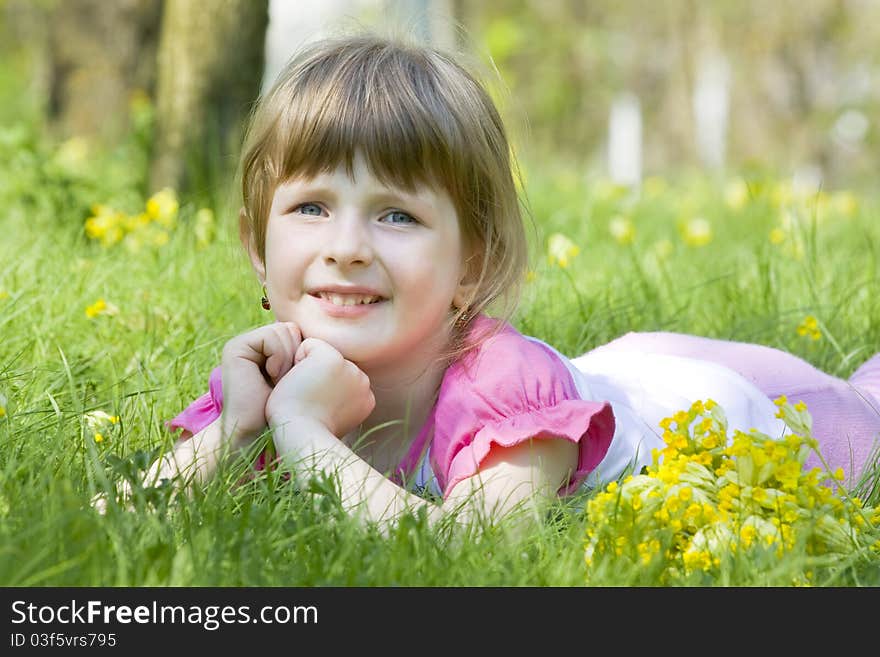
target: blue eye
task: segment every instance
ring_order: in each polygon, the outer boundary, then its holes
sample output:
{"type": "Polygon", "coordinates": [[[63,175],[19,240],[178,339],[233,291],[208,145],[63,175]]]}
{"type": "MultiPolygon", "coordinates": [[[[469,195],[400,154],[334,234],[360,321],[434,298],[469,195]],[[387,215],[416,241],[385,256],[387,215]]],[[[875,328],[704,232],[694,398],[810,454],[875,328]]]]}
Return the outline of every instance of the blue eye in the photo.
{"type": "Polygon", "coordinates": [[[294,208],[294,211],[300,214],[315,216],[319,216],[323,213],[323,209],[318,205],[314,203],[304,203],[294,208]]]}
{"type": "Polygon", "coordinates": [[[416,219],[407,213],[400,211],[391,211],[381,218],[389,223],[398,225],[418,223],[416,219]]]}

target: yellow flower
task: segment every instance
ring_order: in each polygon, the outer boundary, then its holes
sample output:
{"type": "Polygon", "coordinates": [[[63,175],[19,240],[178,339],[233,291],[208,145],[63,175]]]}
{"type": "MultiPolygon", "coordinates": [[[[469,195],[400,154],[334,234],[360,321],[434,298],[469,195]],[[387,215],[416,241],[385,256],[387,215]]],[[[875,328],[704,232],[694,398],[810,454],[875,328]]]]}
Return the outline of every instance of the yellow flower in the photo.
{"type": "MultiPolygon", "coordinates": [[[[95,204],[92,209],[92,215],[85,222],[85,231],[88,237],[100,241],[102,246],[107,247],[121,242],[131,253],[137,253],[144,245],[161,246],[169,242],[169,231],[175,227],[179,206],[175,193],[169,187],[158,192],[148,199],[144,211],[136,214],[128,215],[103,204],[95,204]]],[[[197,234],[205,235],[206,219],[203,213],[197,219],[197,234]]],[[[209,217],[210,222],[212,226],[213,217],[209,217]]]]}
{"type": "Polygon", "coordinates": [[[150,219],[159,223],[168,228],[173,227],[178,212],[179,206],[175,192],[169,188],[164,188],[149,198],[146,204],[146,212],[150,219]]]}
{"type": "Polygon", "coordinates": [[[633,243],[635,236],[635,229],[630,219],[622,216],[616,216],[609,222],[609,231],[614,239],[621,245],[626,245],[633,243]]]}
{"type": "MultiPolygon", "coordinates": [[[[660,421],[668,448],[652,451],[652,464],[641,474],[612,484],[588,501],[585,560],[602,573],[602,560],[621,559],[629,566],[661,562],[660,583],[668,583],[695,571],[719,571],[727,556],[756,551],[782,559],[789,552],[805,545],[808,555],[842,554],[861,549],[880,549],[877,532],[880,512],[844,495],[844,489],[825,485],[820,469],[803,470],[807,455],[818,446],[811,433],[811,418],[802,404],[793,405],[779,397],[780,414],[791,433],[779,440],[753,430],[748,434],[738,430],[728,437],[724,411],[713,402],[694,402],[688,411],[680,411],[660,421]]],[[[842,482],[843,471],[837,471],[830,476],[842,482]]]]}
{"type": "Polygon", "coordinates": [[[700,217],[696,217],[688,221],[683,227],[681,231],[683,241],[688,245],[694,247],[701,247],[707,245],[713,238],[712,228],[710,222],[704,218],[700,217]]]}
{"type": "Polygon", "coordinates": [[[526,271],[525,276],[525,281],[528,283],[534,282],[536,280],[537,276],[536,271],[530,269],[526,271]]]}
{"type": "Polygon", "coordinates": [[[786,234],[784,230],[780,227],[776,227],[770,231],[769,236],[770,243],[774,245],[778,245],[784,242],[786,238],[786,234]]]}
{"type": "Polygon", "coordinates": [[[100,410],[96,410],[84,414],[83,418],[84,422],[90,433],[92,433],[94,441],[98,443],[104,442],[107,436],[106,432],[112,429],[113,426],[119,423],[119,416],[109,414],[100,410]]]}
{"type": "Polygon", "coordinates": [[[568,267],[570,259],[578,255],[580,251],[579,247],[567,237],[560,233],[554,233],[549,237],[548,244],[548,256],[551,264],[557,264],[562,268],[568,267]]]}
{"type": "Polygon", "coordinates": [[[94,204],[92,208],[92,216],[87,219],[84,227],[88,237],[100,241],[101,245],[106,247],[115,244],[123,238],[125,231],[124,225],[126,220],[126,215],[108,206],[101,204],[94,204]]]}
{"type": "Polygon", "coordinates": [[[93,318],[105,311],[106,307],[106,302],[102,299],[98,299],[95,303],[87,307],[85,313],[88,318],[93,318]]]}
{"type": "Polygon", "coordinates": [[[807,315],[797,328],[797,334],[803,337],[808,337],[813,340],[818,340],[822,337],[822,333],[818,326],[818,321],[813,315],[807,315]]]}
{"type": "Polygon", "coordinates": [[[7,408],[7,400],[5,396],[0,392],[0,418],[5,417],[7,413],[6,406],[7,408]]]}
{"type": "Polygon", "coordinates": [[[96,302],[86,308],[85,313],[88,318],[94,318],[100,315],[108,315],[110,316],[118,314],[118,308],[114,304],[108,303],[102,298],[99,298],[96,302]]]}
{"type": "Polygon", "coordinates": [[[748,547],[752,545],[757,537],[758,533],[756,528],[752,525],[745,525],[740,530],[740,538],[744,545],[748,547]]]}
{"type": "Polygon", "coordinates": [[[0,300],[4,300],[6,299],[10,296],[8,292],[4,290],[0,289],[0,300]]]}

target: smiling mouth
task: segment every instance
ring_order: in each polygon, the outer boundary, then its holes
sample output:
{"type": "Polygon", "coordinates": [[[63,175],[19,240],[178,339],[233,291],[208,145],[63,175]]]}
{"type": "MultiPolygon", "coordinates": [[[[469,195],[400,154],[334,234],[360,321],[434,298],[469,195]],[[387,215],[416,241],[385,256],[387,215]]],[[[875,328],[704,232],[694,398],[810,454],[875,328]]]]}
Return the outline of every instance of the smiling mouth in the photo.
{"type": "Polygon", "coordinates": [[[372,295],[352,294],[344,294],[325,292],[318,292],[311,295],[315,297],[329,302],[337,306],[371,305],[385,300],[384,297],[372,295]]]}

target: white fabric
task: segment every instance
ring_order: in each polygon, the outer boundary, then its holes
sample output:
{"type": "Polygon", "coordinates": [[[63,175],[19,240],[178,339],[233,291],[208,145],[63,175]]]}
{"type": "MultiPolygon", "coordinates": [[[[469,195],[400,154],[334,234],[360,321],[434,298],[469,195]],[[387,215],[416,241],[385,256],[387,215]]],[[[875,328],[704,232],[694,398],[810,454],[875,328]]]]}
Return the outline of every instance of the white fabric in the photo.
{"type": "Polygon", "coordinates": [[[785,424],[775,416],[778,409],[773,402],[756,387],[732,369],[710,362],[678,356],[617,350],[605,351],[597,350],[569,360],[565,359],[581,394],[593,399],[606,399],[611,403],[618,425],[610,448],[604,459],[584,483],[588,486],[602,485],[619,477],[632,463],[632,471],[636,473],[652,462],[651,449],[665,447],[659,422],[679,410],[688,410],[694,401],[712,399],[722,407],[727,418],[729,435],[738,430],[745,432],[755,429],[773,438],[782,438],[788,430],[785,424]]]}
{"type": "MultiPolygon", "coordinates": [[[[638,473],[643,467],[652,463],[652,450],[665,447],[659,422],[677,411],[688,410],[694,401],[712,399],[722,407],[728,420],[728,431],[731,436],[734,430],[749,431],[754,428],[772,437],[782,438],[788,430],[784,423],[775,416],[777,409],[773,402],[756,387],[731,369],[714,363],[684,357],[633,351],[597,349],[571,360],[546,343],[531,336],[523,336],[532,341],[541,344],[557,355],[571,374],[577,390],[583,399],[610,402],[615,416],[615,434],[606,456],[584,482],[583,487],[592,488],[599,487],[617,479],[626,472],[638,473]]],[[[430,446],[411,481],[413,490],[421,492],[428,490],[435,495],[442,495],[430,465],[430,446]]]]}

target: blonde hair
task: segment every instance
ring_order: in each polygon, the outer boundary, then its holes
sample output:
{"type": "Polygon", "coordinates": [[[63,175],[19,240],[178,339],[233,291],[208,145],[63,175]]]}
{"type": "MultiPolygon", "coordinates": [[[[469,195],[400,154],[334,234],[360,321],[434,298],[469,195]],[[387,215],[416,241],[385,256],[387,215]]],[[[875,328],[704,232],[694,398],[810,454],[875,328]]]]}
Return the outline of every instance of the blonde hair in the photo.
{"type": "Polygon", "coordinates": [[[503,124],[495,104],[477,79],[449,55],[437,49],[406,43],[398,38],[362,35],[332,38],[307,44],[287,65],[269,91],[257,102],[247,131],[240,164],[243,204],[251,239],[261,259],[265,258],[266,226],[275,186],[296,176],[312,177],[344,164],[351,174],[356,153],[362,153],[372,174],[384,183],[411,191],[418,183],[445,189],[456,208],[466,249],[478,255],[475,293],[469,304],[451,318],[457,329],[449,357],[459,356],[475,345],[464,343],[463,317],[470,318],[499,304],[501,317],[509,320],[516,307],[528,260],[526,235],[514,177],[517,172],[503,124]]]}

